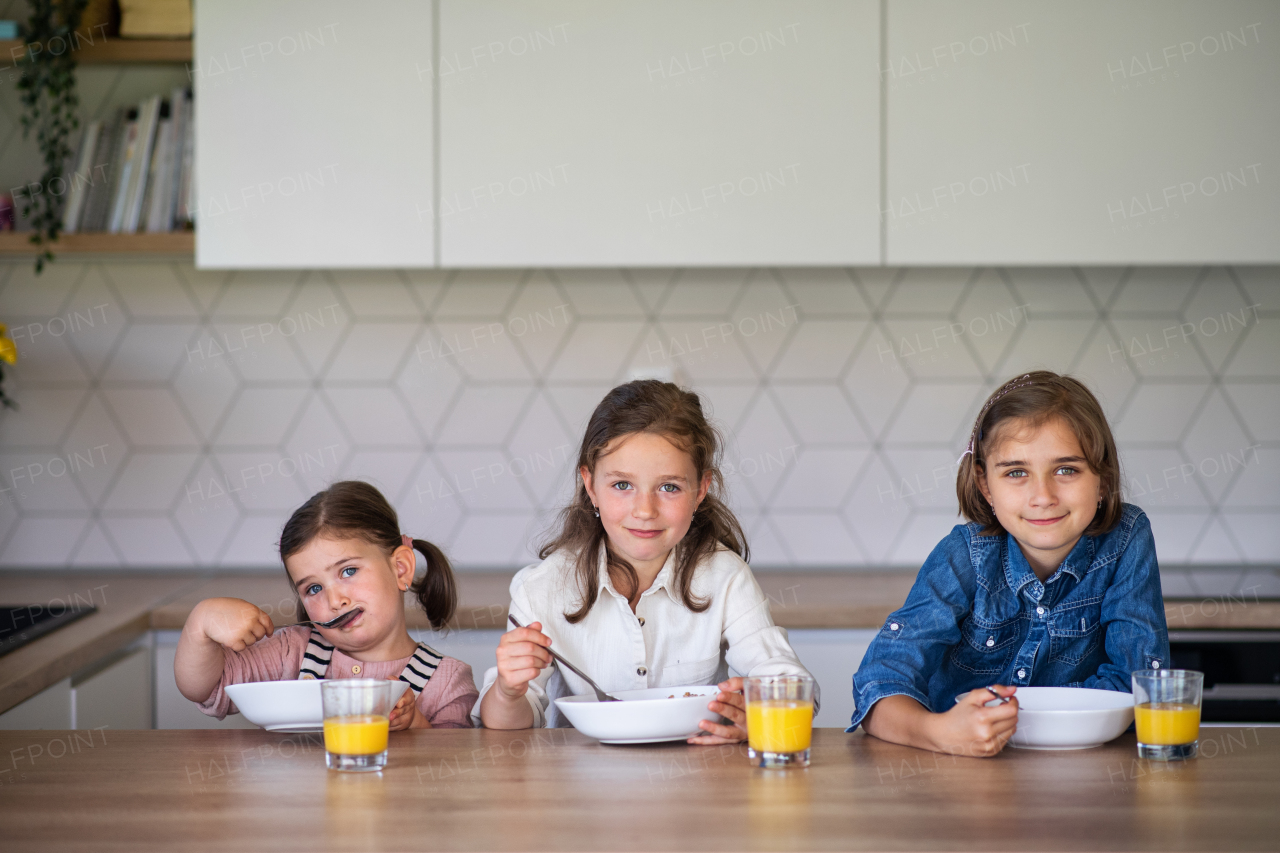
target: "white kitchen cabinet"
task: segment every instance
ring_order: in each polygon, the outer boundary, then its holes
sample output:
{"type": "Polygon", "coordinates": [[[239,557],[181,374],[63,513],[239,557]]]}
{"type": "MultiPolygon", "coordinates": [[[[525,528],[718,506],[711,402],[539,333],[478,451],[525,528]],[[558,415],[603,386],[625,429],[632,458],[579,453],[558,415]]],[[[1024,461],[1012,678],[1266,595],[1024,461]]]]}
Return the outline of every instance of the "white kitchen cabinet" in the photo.
{"type": "Polygon", "coordinates": [[[879,264],[879,3],[875,0],[663,0],[628,4],[549,0],[440,0],[439,51],[435,65],[440,103],[440,192],[437,205],[444,267],[879,264]]]}
{"type": "Polygon", "coordinates": [[[31,697],[0,715],[0,730],[65,730],[75,728],[72,721],[71,678],[66,678],[31,697]]]}
{"type": "Polygon", "coordinates": [[[195,89],[197,265],[208,268],[424,267],[434,264],[433,183],[432,4],[415,0],[384,0],[374,6],[331,0],[278,0],[269,4],[243,0],[206,0],[195,4],[193,83],[195,89]]]}
{"type": "Polygon", "coordinates": [[[143,646],[131,649],[106,659],[94,667],[72,678],[71,697],[74,729],[86,729],[136,730],[152,728],[152,660],[150,647],[143,646]]]}
{"type": "Polygon", "coordinates": [[[886,0],[887,185],[883,204],[888,264],[1274,263],[1280,260],[1280,190],[1274,157],[1280,126],[1275,94],[1280,88],[1280,5],[1270,0],[1150,0],[1025,3],[1014,0],[886,0]]]}
{"type": "Polygon", "coordinates": [[[55,684],[0,715],[0,729],[65,730],[105,729],[118,730],[152,728],[152,658],[148,639],[144,636],[128,647],[108,655],[55,684]]]}
{"type": "Polygon", "coordinates": [[[201,712],[197,706],[180,693],[176,684],[173,666],[181,631],[156,631],[155,636],[154,667],[155,699],[155,728],[160,729],[204,729],[259,728],[239,714],[228,715],[225,719],[220,721],[201,712]]]}
{"type": "Polygon", "coordinates": [[[879,631],[872,629],[793,629],[788,632],[791,645],[801,661],[814,677],[821,690],[821,707],[813,722],[816,727],[848,727],[855,708],[852,690],[852,678],[862,660],[867,648],[879,631]]]}

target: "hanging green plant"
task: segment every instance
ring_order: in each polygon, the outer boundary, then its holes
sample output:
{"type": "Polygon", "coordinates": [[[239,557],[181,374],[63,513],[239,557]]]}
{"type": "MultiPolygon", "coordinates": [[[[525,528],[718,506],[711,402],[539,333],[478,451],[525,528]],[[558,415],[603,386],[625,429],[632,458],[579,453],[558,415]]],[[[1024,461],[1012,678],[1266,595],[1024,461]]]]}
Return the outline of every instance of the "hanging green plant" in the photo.
{"type": "Polygon", "coordinates": [[[64,187],[69,183],[63,174],[68,159],[73,153],[69,143],[70,135],[79,127],[74,48],[82,13],[89,0],[30,0],[31,10],[24,37],[27,49],[19,63],[21,77],[18,86],[23,107],[21,123],[25,139],[35,130],[44,165],[41,177],[15,195],[23,199],[23,215],[36,227],[30,241],[41,249],[35,260],[36,273],[41,273],[45,263],[55,258],[49,246],[57,240],[61,226],[65,192],[54,192],[59,180],[64,187]]]}

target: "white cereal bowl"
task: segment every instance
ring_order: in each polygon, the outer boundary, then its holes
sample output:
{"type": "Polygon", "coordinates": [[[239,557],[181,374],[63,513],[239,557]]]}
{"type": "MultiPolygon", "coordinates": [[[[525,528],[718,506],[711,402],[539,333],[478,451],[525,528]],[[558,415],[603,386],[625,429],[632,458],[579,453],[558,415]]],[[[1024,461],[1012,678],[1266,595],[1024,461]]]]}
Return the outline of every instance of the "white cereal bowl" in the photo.
{"type": "Polygon", "coordinates": [[[247,720],[269,731],[290,732],[318,732],[323,730],[323,711],[321,695],[321,680],[307,679],[305,680],[256,682],[228,685],[225,690],[240,712],[247,720]]]}
{"type": "Polygon", "coordinates": [[[1099,746],[1120,736],[1134,720],[1133,694],[1114,691],[1084,688],[1056,687],[1022,687],[1015,692],[1019,703],[1017,727],[1009,742],[1012,747],[1048,750],[1086,749],[1099,746]]]}
{"type": "Polygon", "coordinates": [[[699,732],[698,720],[719,721],[720,715],[709,710],[707,706],[720,691],[713,685],[691,686],[663,687],[611,692],[620,702],[599,702],[594,694],[559,698],[554,701],[559,709],[579,731],[605,744],[633,744],[683,740],[699,732]],[[686,692],[694,695],[685,697],[686,692]]]}

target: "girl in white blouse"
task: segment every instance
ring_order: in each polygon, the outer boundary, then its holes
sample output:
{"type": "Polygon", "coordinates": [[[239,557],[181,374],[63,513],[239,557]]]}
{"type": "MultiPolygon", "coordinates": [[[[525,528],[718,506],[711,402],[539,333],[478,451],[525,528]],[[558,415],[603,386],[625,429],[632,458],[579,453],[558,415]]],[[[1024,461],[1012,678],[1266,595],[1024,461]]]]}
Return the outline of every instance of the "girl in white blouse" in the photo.
{"type": "Polygon", "coordinates": [[[768,604],[747,563],[749,552],[741,526],[721,498],[723,483],[718,466],[721,441],[704,416],[698,396],[669,383],[640,379],[612,389],[594,411],[581,444],[575,497],[560,515],[558,533],[541,551],[542,562],[521,570],[512,581],[510,613],[524,626],[505,633],[497,650],[497,667],[488,670],[472,719],[486,727],[508,729],[560,725],[553,698],[592,692],[584,680],[554,664],[546,648],[552,646],[609,691],[716,683],[721,691],[708,707],[723,717],[724,724],[701,721],[702,733],[689,743],[714,744],[746,740],[742,675],[808,674],[789,645],[785,630],[774,625],[768,604]]]}

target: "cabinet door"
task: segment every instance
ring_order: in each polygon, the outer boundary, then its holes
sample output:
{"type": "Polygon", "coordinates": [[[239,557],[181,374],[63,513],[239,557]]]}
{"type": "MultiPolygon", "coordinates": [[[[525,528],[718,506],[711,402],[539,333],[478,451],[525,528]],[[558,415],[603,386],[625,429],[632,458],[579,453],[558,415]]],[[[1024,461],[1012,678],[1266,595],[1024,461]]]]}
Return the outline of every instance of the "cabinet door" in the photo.
{"type": "Polygon", "coordinates": [[[884,69],[887,97],[887,190],[883,208],[890,264],[987,264],[1273,262],[1280,260],[1280,185],[1274,174],[1280,115],[1275,96],[1280,90],[1280,5],[1270,0],[1095,0],[1030,4],[1008,0],[887,0],[887,43],[884,69]]]}
{"type": "Polygon", "coordinates": [[[874,0],[659,0],[641,3],[570,2],[562,0],[441,0],[437,74],[440,103],[440,230],[444,266],[864,264],[880,262],[876,202],[879,196],[879,3],[874,0]]]}
{"type": "Polygon", "coordinates": [[[71,678],[66,678],[31,697],[0,715],[0,730],[64,730],[73,728],[71,694],[71,678]]]}
{"type": "Polygon", "coordinates": [[[72,701],[75,729],[87,729],[135,730],[152,728],[152,662],[150,649],[143,647],[111,658],[85,674],[72,679],[72,701]]]}
{"type": "Polygon", "coordinates": [[[195,91],[197,264],[203,267],[430,267],[434,262],[431,46],[433,4],[411,0],[385,0],[375,5],[326,0],[219,0],[195,4],[195,55],[191,73],[195,91]]]}

